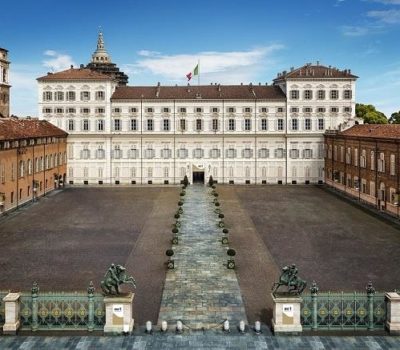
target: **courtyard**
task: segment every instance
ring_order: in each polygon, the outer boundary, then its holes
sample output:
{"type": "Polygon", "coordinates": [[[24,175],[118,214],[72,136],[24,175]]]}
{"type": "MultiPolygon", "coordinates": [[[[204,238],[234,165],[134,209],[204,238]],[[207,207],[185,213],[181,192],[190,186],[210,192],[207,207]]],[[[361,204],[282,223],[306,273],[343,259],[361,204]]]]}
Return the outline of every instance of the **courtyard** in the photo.
{"type": "MultiPolygon", "coordinates": [[[[0,267],[0,290],[29,291],[33,282],[37,281],[42,291],[63,291],[86,290],[90,280],[100,292],[100,282],[111,262],[122,264],[137,282],[133,316],[139,325],[148,320],[157,322],[166,275],[165,250],[171,247],[171,226],[179,195],[179,187],[147,187],[105,187],[69,188],[51,195],[0,220],[0,267]]],[[[237,276],[249,323],[258,320],[270,324],[272,300],[270,296],[271,284],[278,279],[282,265],[296,263],[299,269],[299,276],[310,283],[315,280],[322,291],[364,291],[367,283],[370,279],[378,291],[389,291],[400,287],[400,273],[398,268],[400,261],[400,231],[395,227],[318,187],[307,186],[218,186],[225,222],[229,230],[230,247],[236,250],[237,276]]]]}

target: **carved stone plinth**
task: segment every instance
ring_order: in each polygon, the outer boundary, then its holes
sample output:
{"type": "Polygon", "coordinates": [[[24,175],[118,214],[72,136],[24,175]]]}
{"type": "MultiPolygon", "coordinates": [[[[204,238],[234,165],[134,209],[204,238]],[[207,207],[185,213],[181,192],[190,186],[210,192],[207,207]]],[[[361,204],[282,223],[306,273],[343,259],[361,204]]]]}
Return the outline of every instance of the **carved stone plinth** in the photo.
{"type": "Polygon", "coordinates": [[[387,302],[387,319],[386,326],[390,334],[394,334],[399,335],[400,333],[400,296],[398,293],[394,292],[390,292],[385,295],[387,302]]]}
{"type": "Polygon", "coordinates": [[[3,326],[3,334],[10,334],[15,335],[20,326],[19,315],[20,305],[19,303],[20,293],[9,293],[2,299],[5,304],[5,323],[3,326]]]}
{"type": "Polygon", "coordinates": [[[274,304],[273,309],[273,314],[272,325],[274,333],[284,333],[288,334],[293,333],[298,333],[302,332],[302,326],[300,322],[301,304],[302,298],[298,296],[293,296],[285,294],[272,294],[274,304]]]}
{"type": "Polygon", "coordinates": [[[106,323],[104,327],[104,333],[113,334],[131,333],[133,329],[134,324],[134,320],[132,317],[132,306],[134,297],[134,293],[129,293],[125,295],[109,296],[104,298],[105,307],[106,311],[106,323]]]}

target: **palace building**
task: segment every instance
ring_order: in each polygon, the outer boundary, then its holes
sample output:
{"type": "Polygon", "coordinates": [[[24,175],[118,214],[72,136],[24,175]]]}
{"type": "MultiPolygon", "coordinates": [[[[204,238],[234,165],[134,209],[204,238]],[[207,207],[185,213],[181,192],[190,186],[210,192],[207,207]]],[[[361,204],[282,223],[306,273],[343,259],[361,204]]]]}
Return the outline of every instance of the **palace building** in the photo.
{"type": "Polygon", "coordinates": [[[54,73],[38,78],[39,92],[39,118],[47,120],[69,133],[67,150],[68,158],[67,180],[71,184],[177,184],[186,174],[191,181],[206,181],[211,174],[218,183],[253,184],[320,183],[324,181],[324,134],[326,130],[343,130],[357,123],[355,115],[355,85],[357,77],[348,70],[343,70],[319,64],[307,64],[299,68],[279,73],[271,85],[258,84],[183,86],[125,86],[126,80],[106,51],[102,34],[100,32],[96,51],[93,55],[91,64],[54,73]],[[93,69],[97,63],[100,69],[93,69]]]}
{"type": "Polygon", "coordinates": [[[396,124],[390,125],[366,125],[358,125],[341,132],[326,132],[325,139],[327,152],[325,161],[326,175],[326,183],[333,187],[346,193],[353,197],[399,217],[400,169],[399,161],[400,157],[399,149],[400,145],[400,125],[396,124]]]}

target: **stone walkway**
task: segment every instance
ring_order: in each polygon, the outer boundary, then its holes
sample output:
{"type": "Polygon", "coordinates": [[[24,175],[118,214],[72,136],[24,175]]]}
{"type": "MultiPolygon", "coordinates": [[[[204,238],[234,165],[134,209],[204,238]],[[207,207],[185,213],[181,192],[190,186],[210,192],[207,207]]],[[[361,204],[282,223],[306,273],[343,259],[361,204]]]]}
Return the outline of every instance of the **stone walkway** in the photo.
{"type": "Polygon", "coordinates": [[[258,336],[253,333],[240,334],[236,332],[226,335],[220,332],[202,333],[177,335],[170,331],[165,334],[157,333],[150,335],[139,335],[122,337],[68,336],[56,337],[32,336],[28,337],[22,336],[15,337],[7,336],[0,337],[0,350],[13,350],[22,349],[26,350],[35,349],[46,350],[63,349],[68,350],[77,349],[81,350],[92,349],[134,349],[141,350],[154,349],[188,349],[192,350],[209,349],[217,350],[228,349],[232,350],[253,349],[312,350],[329,350],[333,349],[344,350],[384,350],[391,349],[396,350],[400,348],[400,337],[379,337],[367,336],[363,337],[311,336],[294,337],[290,336],[279,337],[267,336],[263,334],[258,336]]]}
{"type": "Polygon", "coordinates": [[[194,185],[187,188],[183,208],[184,212],[181,218],[181,225],[179,237],[179,245],[173,246],[175,265],[175,269],[168,271],[165,283],[158,323],[164,320],[173,324],[180,320],[191,329],[213,328],[220,324],[227,319],[233,324],[237,324],[241,320],[247,321],[241,294],[236,275],[234,270],[228,270],[225,264],[227,260],[227,247],[221,244],[222,229],[217,226],[218,218],[214,210],[213,198],[210,193],[210,189],[200,185],[194,185]]]}

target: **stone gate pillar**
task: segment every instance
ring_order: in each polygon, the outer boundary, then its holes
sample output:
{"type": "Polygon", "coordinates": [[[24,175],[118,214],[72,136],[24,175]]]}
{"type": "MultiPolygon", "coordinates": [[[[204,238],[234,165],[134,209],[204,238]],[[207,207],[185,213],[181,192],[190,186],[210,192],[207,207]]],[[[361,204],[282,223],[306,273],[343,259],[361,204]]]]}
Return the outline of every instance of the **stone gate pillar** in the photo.
{"type": "Polygon", "coordinates": [[[302,326],[300,321],[301,307],[302,298],[298,296],[284,295],[276,294],[272,294],[273,304],[273,314],[272,325],[274,333],[298,333],[302,332],[302,326]]]}
{"type": "Polygon", "coordinates": [[[20,306],[20,293],[9,293],[2,299],[5,304],[5,323],[3,326],[3,334],[15,334],[19,328],[20,324],[19,316],[20,306]]]}
{"type": "Polygon", "coordinates": [[[390,334],[400,334],[400,295],[396,292],[389,292],[384,296],[386,297],[387,307],[387,317],[386,326],[390,334]]]}
{"type": "Polygon", "coordinates": [[[129,293],[125,295],[108,296],[104,298],[105,307],[106,311],[106,323],[104,327],[104,334],[114,334],[131,333],[133,329],[134,324],[134,320],[132,316],[132,306],[134,297],[134,293],[129,293]]]}

